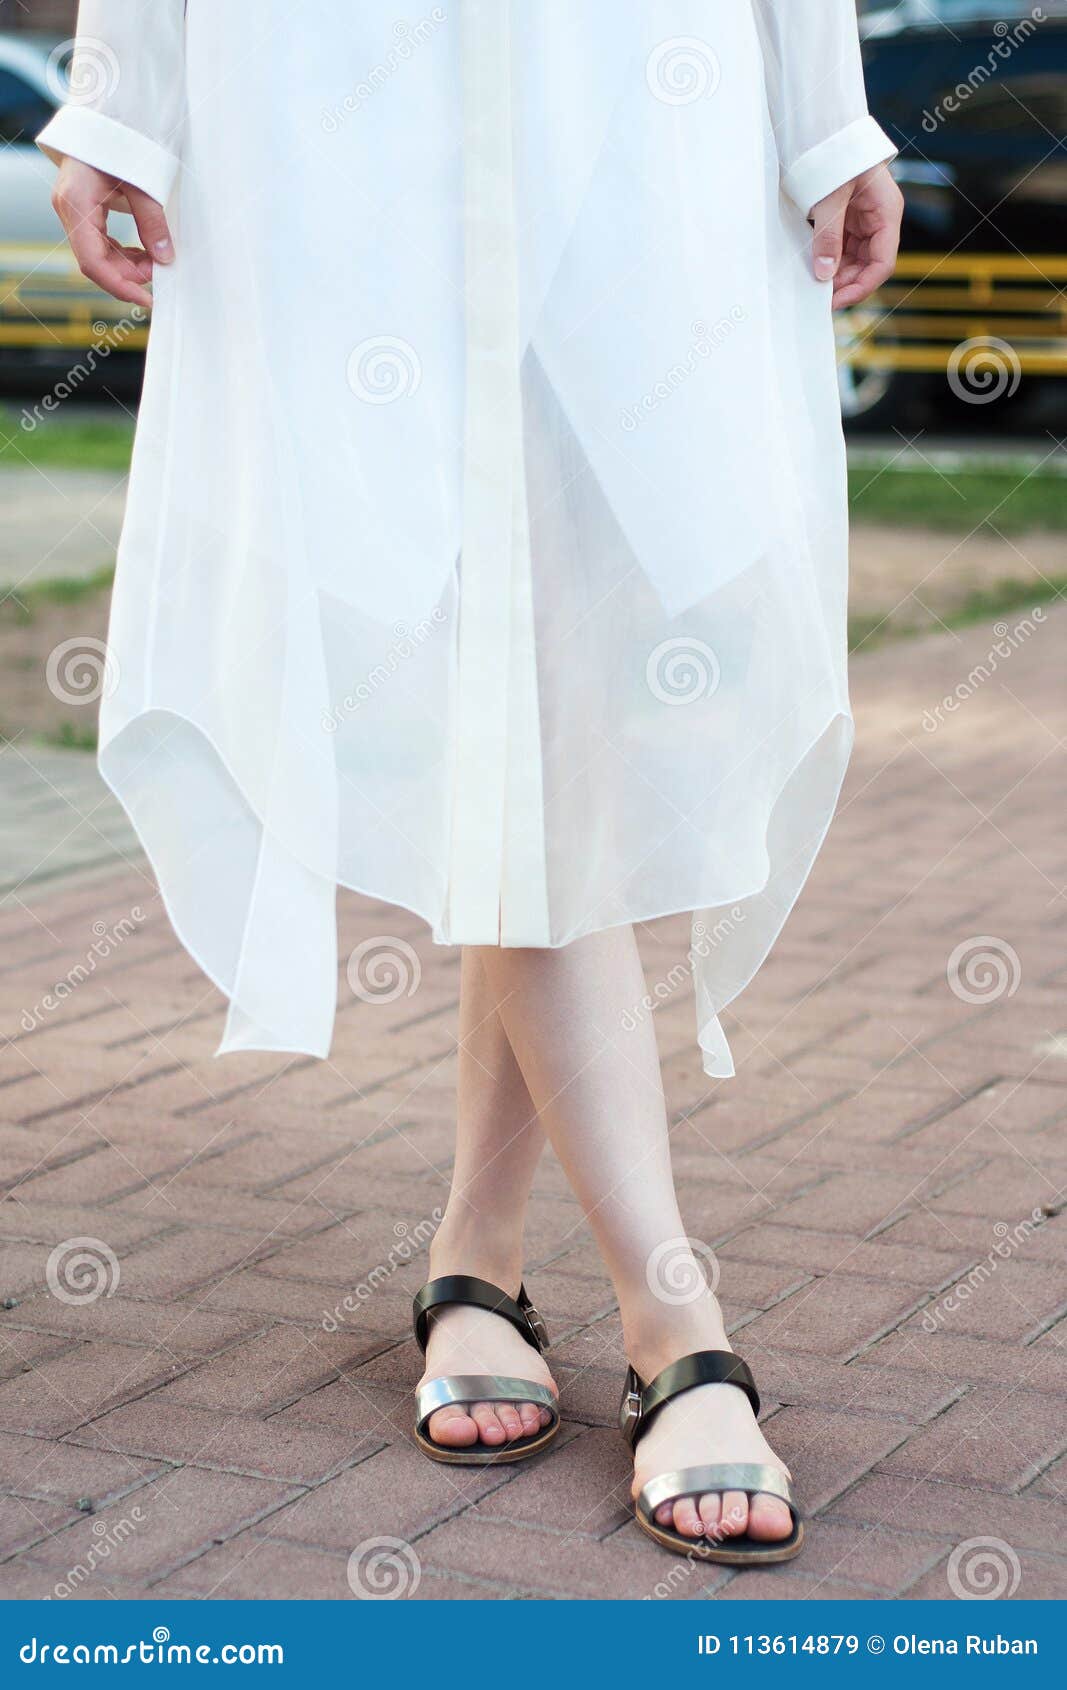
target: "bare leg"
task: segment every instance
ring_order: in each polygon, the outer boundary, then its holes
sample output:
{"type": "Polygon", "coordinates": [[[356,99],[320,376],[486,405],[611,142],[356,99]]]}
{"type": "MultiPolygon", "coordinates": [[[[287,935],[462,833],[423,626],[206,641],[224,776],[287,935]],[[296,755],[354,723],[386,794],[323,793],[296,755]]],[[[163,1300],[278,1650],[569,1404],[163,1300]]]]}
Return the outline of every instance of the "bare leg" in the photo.
{"type": "MultiPolygon", "coordinates": [[[[430,1250],[431,1276],[463,1273],[485,1279],[514,1295],[522,1280],[524,1216],[533,1177],[545,1144],[544,1134],[501,1021],[479,951],[464,950],[462,957],[457,1146],[449,1204],[430,1250]]],[[[487,1311],[457,1307],[442,1312],[433,1321],[424,1378],[430,1379],[449,1374],[504,1374],[552,1385],[548,1366],[509,1324],[487,1311]]],[[[550,1416],[532,1404],[481,1404],[443,1408],[431,1417],[427,1432],[434,1441],[453,1447],[467,1447],[480,1441],[493,1446],[536,1432],[550,1416]]]]}
{"type": "MultiPolygon", "coordinates": [[[[686,1243],[671,1171],[668,1130],[655,1035],[647,1017],[631,1018],[646,991],[633,930],[622,928],[596,934],[557,951],[487,949],[480,951],[504,1026],[544,1128],[585,1211],[617,1291],[628,1355],[646,1381],[675,1359],[697,1350],[730,1348],[717,1301],[706,1287],[690,1300],[671,1300],[654,1268],[668,1249],[672,1273],[683,1273],[700,1286],[702,1271],[686,1243]]],[[[635,1492],[657,1473],[718,1461],[778,1463],[756,1424],[745,1396],[732,1385],[711,1385],[694,1390],[663,1410],[638,1447],[635,1492]]],[[[768,1540],[787,1536],[792,1525],[785,1505],[774,1498],[731,1494],[682,1500],[672,1507],[675,1527],[690,1536],[750,1533],[768,1540]]],[[[671,1522],[672,1506],[659,1511],[662,1524],[671,1522]]]]}

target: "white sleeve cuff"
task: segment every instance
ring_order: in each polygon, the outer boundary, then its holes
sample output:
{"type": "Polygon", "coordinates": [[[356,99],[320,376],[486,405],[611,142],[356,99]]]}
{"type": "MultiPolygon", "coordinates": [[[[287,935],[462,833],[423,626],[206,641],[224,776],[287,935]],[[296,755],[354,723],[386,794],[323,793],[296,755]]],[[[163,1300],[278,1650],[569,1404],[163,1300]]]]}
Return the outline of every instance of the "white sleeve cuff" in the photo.
{"type": "Polygon", "coordinates": [[[68,155],[141,190],[164,206],[169,201],[180,166],[178,156],[140,132],[88,107],[70,105],[61,107],[37,137],[37,144],[56,164],[68,155]]]}
{"type": "Polygon", "coordinates": [[[896,157],[897,149],[872,117],[864,116],[810,149],[783,172],[783,188],[806,217],[823,198],[867,171],[896,157]]]}

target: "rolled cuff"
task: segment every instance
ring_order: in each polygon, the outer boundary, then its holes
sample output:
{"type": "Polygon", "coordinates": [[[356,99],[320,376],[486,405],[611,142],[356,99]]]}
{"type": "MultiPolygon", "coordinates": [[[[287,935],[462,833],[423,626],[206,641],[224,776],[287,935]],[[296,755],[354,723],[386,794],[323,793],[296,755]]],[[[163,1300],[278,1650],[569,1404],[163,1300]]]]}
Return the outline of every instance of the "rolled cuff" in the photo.
{"type": "Polygon", "coordinates": [[[896,157],[898,150],[873,118],[865,115],[810,149],[783,172],[783,188],[806,217],[816,205],[828,195],[865,172],[896,157]]]}
{"type": "Polygon", "coordinates": [[[68,155],[141,190],[164,206],[169,201],[180,166],[180,157],[147,136],[99,112],[80,106],[64,106],[59,109],[37,137],[37,144],[56,164],[68,155]]]}

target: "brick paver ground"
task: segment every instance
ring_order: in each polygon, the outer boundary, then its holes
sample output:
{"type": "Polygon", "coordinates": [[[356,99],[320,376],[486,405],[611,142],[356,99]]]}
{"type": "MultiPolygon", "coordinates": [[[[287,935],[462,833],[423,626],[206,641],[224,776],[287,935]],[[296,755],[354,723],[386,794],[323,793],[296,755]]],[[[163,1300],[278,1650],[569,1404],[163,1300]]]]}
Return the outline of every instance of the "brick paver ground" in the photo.
{"type": "MultiPolygon", "coordinates": [[[[860,744],[840,818],[816,873],[772,960],[729,1018],[741,1078],[710,1085],[696,1061],[690,995],[677,985],[656,1011],[688,1226],[718,1254],[731,1328],[764,1388],[769,1434],[793,1468],[810,1521],[806,1555],[784,1569],[737,1573],[674,1560],[641,1537],[627,1516],[628,1464],[612,1425],[623,1362],[612,1293],[557,1166],[544,1162],[530,1216],[528,1281],[551,1326],[566,1425],[560,1446],[539,1464],[475,1473],[429,1465],[410,1444],[411,1390],[420,1370],[406,1321],[449,1170],[459,959],[432,946],[413,917],[351,898],[342,907],[344,951],[372,935],[410,942],[422,966],[413,994],[368,1004],[343,985],[336,1046],[329,1063],[257,1055],[213,1061],[221,1004],[174,942],[147,874],[132,858],[102,882],[24,885],[3,920],[0,1105],[0,1584],[6,1595],[350,1598],[349,1563],[422,1599],[589,1596],[733,1599],[951,1595],[986,1575],[1020,1599],[1067,1595],[1065,1413],[1067,1018],[1063,609],[1055,608],[977,673],[998,636],[989,627],[883,648],[855,665],[860,744]],[[51,1252],[79,1238],[98,1241],[102,1288],[51,1252]],[[379,1538],[398,1539],[392,1566],[371,1567],[379,1538]],[[961,685],[966,697],[939,722],[937,703],[961,685]]],[[[650,985],[666,980],[686,950],[685,924],[671,920],[642,934],[650,985]]]]}

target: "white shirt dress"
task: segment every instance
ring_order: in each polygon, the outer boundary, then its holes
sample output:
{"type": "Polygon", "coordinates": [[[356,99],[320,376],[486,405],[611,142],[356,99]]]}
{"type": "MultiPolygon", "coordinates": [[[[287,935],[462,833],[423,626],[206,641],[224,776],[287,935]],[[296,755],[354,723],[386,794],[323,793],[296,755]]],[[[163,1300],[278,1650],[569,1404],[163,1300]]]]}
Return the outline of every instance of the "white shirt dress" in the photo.
{"type": "Polygon", "coordinates": [[[718,1016],[760,967],[802,886],[832,815],[852,740],[846,676],[846,489],[829,287],[813,279],[809,211],[820,198],[894,151],[867,112],[853,0],[447,0],[399,24],[392,0],[83,0],[70,97],[40,138],[51,157],[72,154],[167,204],[179,256],[156,274],[152,337],[115,589],[99,763],[141,835],[179,938],[230,1000],[222,1049],[328,1053],[336,1005],[338,884],[418,912],[441,944],[553,947],[618,924],[691,911],[699,1037],[709,1075],[734,1072],[718,1016]]]}

